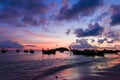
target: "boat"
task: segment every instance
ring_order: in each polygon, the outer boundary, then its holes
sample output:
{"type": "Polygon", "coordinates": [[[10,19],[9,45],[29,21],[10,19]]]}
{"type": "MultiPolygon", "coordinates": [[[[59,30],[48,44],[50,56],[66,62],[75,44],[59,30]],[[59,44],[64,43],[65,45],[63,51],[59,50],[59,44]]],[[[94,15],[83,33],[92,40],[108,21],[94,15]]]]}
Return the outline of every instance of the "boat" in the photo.
{"type": "Polygon", "coordinates": [[[6,53],[8,50],[6,48],[2,48],[1,53],[6,53]]]}
{"type": "Polygon", "coordinates": [[[16,49],[16,52],[19,53],[20,51],[20,49],[16,49]]]}
{"type": "Polygon", "coordinates": [[[44,54],[48,54],[48,55],[52,54],[55,55],[56,51],[55,49],[46,50],[42,49],[42,53],[44,54]]]}
{"type": "Polygon", "coordinates": [[[99,51],[95,50],[79,50],[73,49],[71,50],[74,56],[75,55],[79,55],[92,56],[104,56],[104,52],[99,51]]]}
{"type": "Polygon", "coordinates": [[[28,53],[30,51],[26,49],[25,51],[24,49],[24,53],[28,53]]]}
{"type": "Polygon", "coordinates": [[[31,49],[30,50],[29,52],[31,53],[34,53],[35,51],[31,49]]]}

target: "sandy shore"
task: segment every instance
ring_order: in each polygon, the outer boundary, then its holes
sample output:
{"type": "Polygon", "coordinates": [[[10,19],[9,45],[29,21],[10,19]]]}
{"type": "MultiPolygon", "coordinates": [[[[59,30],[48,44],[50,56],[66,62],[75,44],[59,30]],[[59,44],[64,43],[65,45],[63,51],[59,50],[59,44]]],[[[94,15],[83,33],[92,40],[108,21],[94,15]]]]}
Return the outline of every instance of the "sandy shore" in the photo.
{"type": "Polygon", "coordinates": [[[93,62],[89,63],[79,66],[77,66],[65,69],[60,71],[45,78],[41,79],[42,80],[120,80],[120,72],[119,74],[120,70],[120,58],[118,57],[111,59],[106,59],[93,62]]]}
{"type": "Polygon", "coordinates": [[[120,72],[119,74],[120,70],[120,65],[117,65],[111,68],[105,69],[104,68],[103,72],[95,73],[99,75],[100,76],[87,76],[77,80],[120,80],[120,72]]]}

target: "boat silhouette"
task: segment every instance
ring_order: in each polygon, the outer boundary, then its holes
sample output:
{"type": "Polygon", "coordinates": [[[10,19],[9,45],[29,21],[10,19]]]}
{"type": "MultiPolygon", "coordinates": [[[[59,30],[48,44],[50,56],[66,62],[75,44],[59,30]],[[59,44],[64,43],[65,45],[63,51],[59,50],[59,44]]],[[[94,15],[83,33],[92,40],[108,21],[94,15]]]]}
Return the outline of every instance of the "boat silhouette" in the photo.
{"type": "Polygon", "coordinates": [[[16,49],[16,52],[19,53],[20,51],[20,49],[16,49]]]}
{"type": "Polygon", "coordinates": [[[26,49],[25,48],[24,53],[28,53],[30,51],[26,49]]]}
{"type": "Polygon", "coordinates": [[[75,55],[79,55],[92,56],[104,56],[104,52],[95,50],[78,50],[75,49],[71,50],[74,56],[75,55]]]}
{"type": "Polygon", "coordinates": [[[55,55],[56,54],[56,50],[54,49],[46,50],[42,49],[42,53],[44,54],[48,54],[48,55],[52,54],[55,55]]]}
{"type": "Polygon", "coordinates": [[[1,53],[6,53],[8,50],[6,48],[2,48],[1,53]]]}
{"type": "Polygon", "coordinates": [[[103,51],[93,50],[89,50],[85,49],[83,50],[71,49],[71,47],[69,47],[71,52],[74,54],[72,55],[79,55],[92,56],[104,56],[105,53],[103,51]]]}
{"type": "Polygon", "coordinates": [[[31,48],[29,52],[31,53],[33,53],[36,52],[32,49],[31,48]]]}

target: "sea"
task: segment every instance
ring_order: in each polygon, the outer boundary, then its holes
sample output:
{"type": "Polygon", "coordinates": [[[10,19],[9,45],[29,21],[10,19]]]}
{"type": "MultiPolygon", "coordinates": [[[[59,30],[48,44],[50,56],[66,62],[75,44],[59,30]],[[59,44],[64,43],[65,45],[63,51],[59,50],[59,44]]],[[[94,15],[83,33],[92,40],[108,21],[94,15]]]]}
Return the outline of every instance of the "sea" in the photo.
{"type": "Polygon", "coordinates": [[[12,50],[11,50],[6,53],[0,53],[0,80],[44,80],[45,77],[46,79],[47,80],[51,80],[46,78],[48,77],[66,69],[83,65],[89,63],[94,62],[98,60],[109,59],[107,58],[111,59],[116,56],[112,55],[107,55],[103,57],[104,56],[95,56],[95,57],[79,55],[73,55],[72,52],[68,51],[66,51],[63,53],[57,51],[55,55],[43,55],[41,51],[39,50],[35,51],[35,53],[25,53],[22,51],[21,50],[18,54],[16,51],[12,50]]]}

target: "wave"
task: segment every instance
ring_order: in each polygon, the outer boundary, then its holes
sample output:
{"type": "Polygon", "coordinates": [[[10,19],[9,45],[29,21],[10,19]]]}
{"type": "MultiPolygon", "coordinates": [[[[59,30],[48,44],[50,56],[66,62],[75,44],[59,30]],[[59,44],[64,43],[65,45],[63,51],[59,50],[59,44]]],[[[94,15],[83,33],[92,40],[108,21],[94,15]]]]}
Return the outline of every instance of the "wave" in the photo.
{"type": "Polygon", "coordinates": [[[37,80],[41,78],[43,78],[50,75],[54,74],[60,71],[65,69],[79,66],[89,63],[99,61],[103,59],[93,59],[95,60],[91,60],[83,62],[79,62],[71,64],[68,64],[56,67],[53,67],[44,71],[43,74],[37,76],[32,79],[33,80],[37,80]]]}

